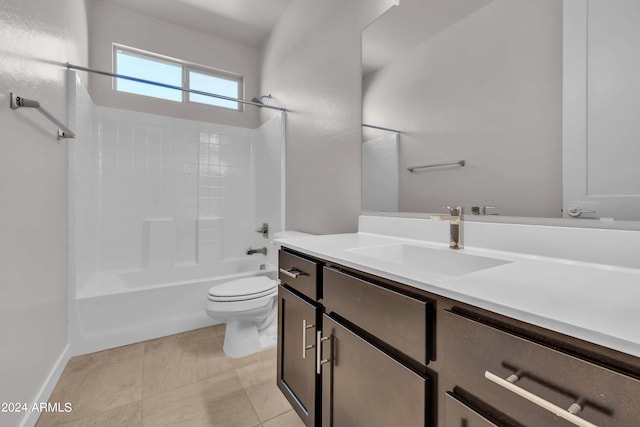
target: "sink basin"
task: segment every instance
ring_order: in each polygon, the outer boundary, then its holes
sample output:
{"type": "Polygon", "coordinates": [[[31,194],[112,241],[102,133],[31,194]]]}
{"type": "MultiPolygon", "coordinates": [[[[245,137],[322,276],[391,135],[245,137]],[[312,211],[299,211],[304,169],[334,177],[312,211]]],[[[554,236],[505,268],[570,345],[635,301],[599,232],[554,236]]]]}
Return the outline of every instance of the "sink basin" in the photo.
{"type": "Polygon", "coordinates": [[[406,244],[385,245],[346,249],[347,252],[385,261],[404,265],[410,267],[445,275],[458,276],[510,263],[511,261],[481,256],[467,254],[462,251],[445,249],[438,249],[406,244]]]}

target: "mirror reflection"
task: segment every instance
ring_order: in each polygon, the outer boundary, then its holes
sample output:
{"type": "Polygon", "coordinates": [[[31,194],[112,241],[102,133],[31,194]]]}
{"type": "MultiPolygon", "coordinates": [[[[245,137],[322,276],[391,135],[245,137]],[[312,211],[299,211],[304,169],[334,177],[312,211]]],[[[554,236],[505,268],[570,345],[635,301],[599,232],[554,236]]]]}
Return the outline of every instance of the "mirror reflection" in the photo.
{"type": "MultiPolygon", "coordinates": [[[[575,28],[564,43],[587,43],[587,27],[582,10],[566,11],[563,23],[563,2],[553,0],[403,0],[365,29],[362,35],[363,75],[363,124],[399,130],[398,133],[363,126],[362,158],[363,162],[363,210],[442,213],[442,206],[464,206],[468,215],[475,206],[478,213],[533,217],[564,217],[591,218],[640,219],[640,169],[631,165],[640,159],[640,146],[633,140],[640,132],[633,120],[621,125],[620,114],[609,113],[625,90],[608,90],[616,82],[628,89],[631,84],[616,67],[601,65],[612,63],[611,53],[629,56],[628,47],[611,48],[623,39],[640,41],[640,5],[628,0],[600,1],[598,7],[589,4],[589,44],[582,57],[576,50],[563,55],[563,27],[575,28]],[[563,111],[587,111],[586,117],[578,117],[573,130],[563,119],[563,111]],[[626,129],[616,132],[616,154],[602,157],[611,141],[611,129],[626,129]],[[622,200],[615,208],[606,206],[615,196],[622,200]],[[580,76],[586,74],[588,64],[590,78],[581,83],[580,76]],[[586,86],[591,104],[579,104],[586,97],[586,86]]],[[[627,110],[640,111],[640,84],[624,102],[627,110]]],[[[625,61],[625,67],[640,73],[640,62],[625,61]]]]}

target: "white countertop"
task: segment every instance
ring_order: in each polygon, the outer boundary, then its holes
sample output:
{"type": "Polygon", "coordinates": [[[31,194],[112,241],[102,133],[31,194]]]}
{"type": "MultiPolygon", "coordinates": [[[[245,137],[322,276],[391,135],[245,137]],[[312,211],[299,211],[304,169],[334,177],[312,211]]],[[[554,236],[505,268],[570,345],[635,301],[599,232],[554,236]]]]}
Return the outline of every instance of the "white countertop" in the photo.
{"type": "Polygon", "coordinates": [[[307,254],[405,284],[445,297],[453,299],[619,351],[640,357],[640,268],[616,266],[530,254],[472,247],[461,248],[460,253],[503,259],[509,263],[459,276],[436,274],[425,268],[412,268],[397,262],[375,258],[356,253],[352,249],[382,245],[407,244],[450,251],[448,244],[363,232],[356,233],[300,237],[279,240],[282,245],[307,254]]]}

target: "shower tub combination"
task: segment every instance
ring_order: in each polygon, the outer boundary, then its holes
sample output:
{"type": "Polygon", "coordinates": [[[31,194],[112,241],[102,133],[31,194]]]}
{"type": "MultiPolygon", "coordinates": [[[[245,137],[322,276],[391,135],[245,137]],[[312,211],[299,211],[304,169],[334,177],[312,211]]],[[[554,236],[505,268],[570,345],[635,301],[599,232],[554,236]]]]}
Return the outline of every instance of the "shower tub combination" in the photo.
{"type": "Polygon", "coordinates": [[[240,278],[264,275],[275,278],[276,250],[256,228],[268,222],[270,234],[282,230],[282,173],[285,116],[284,112],[254,129],[187,120],[97,106],[73,71],[69,71],[70,124],[78,136],[69,142],[70,158],[69,175],[70,247],[69,334],[71,355],[83,354],[216,324],[205,312],[208,291],[212,286],[240,278]],[[247,249],[269,246],[268,254],[247,254],[247,249]]]}

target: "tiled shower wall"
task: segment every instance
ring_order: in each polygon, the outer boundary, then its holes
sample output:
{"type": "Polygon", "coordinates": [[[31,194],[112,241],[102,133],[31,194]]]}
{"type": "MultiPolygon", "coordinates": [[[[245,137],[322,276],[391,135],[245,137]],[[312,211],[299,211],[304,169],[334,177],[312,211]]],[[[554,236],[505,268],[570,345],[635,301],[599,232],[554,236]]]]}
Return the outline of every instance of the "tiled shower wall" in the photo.
{"type": "Polygon", "coordinates": [[[253,159],[252,152],[255,134],[254,130],[163,117],[98,107],[99,171],[100,204],[98,212],[99,269],[107,271],[146,267],[146,259],[158,250],[169,251],[162,258],[173,255],[175,266],[195,263],[202,259],[211,260],[241,256],[255,226],[253,159]],[[175,241],[175,247],[164,248],[148,247],[152,244],[160,245],[163,240],[168,243],[175,241]],[[204,245],[198,246],[199,237],[204,245]]]}
{"type": "Polygon", "coordinates": [[[84,264],[76,267],[77,292],[93,274],[142,269],[161,270],[208,263],[214,266],[217,261],[245,256],[249,246],[265,246],[262,236],[254,231],[263,221],[280,228],[280,169],[282,135],[279,116],[256,130],[210,123],[199,122],[96,106],[83,94],[84,88],[78,88],[76,96],[78,121],[85,121],[73,146],[71,175],[76,191],[71,210],[76,212],[74,231],[77,261],[84,264]],[[270,182],[268,191],[275,193],[273,199],[262,190],[259,200],[260,207],[256,206],[256,182],[270,182]],[[256,163],[277,159],[277,164],[268,166],[256,163]]]}

